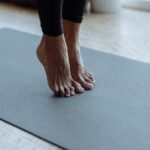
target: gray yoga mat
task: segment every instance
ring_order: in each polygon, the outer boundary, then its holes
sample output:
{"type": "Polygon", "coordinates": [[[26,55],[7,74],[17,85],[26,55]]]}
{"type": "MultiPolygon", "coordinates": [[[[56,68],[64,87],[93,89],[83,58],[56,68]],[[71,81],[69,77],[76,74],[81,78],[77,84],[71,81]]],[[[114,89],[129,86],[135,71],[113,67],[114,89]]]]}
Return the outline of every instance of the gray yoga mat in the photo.
{"type": "Polygon", "coordinates": [[[5,28],[0,31],[0,118],[5,121],[45,140],[67,149],[72,150],[149,150],[150,146],[150,65],[116,56],[95,51],[82,47],[82,54],[86,64],[91,71],[95,73],[95,77],[97,82],[93,90],[70,98],[55,98],[49,90],[44,70],[42,66],[38,61],[35,54],[35,50],[40,40],[41,37],[5,28]]]}

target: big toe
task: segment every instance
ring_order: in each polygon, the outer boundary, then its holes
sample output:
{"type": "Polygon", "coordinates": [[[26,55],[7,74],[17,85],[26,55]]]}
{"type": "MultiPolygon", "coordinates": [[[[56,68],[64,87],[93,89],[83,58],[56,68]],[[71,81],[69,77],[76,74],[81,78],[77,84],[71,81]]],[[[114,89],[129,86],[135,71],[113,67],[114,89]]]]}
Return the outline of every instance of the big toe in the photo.
{"type": "Polygon", "coordinates": [[[86,77],[87,77],[92,81],[95,83],[94,75],[88,72],[85,72],[86,77]]]}
{"type": "Polygon", "coordinates": [[[75,93],[79,94],[84,92],[84,89],[78,82],[74,81],[73,80],[72,84],[75,90],[75,93]]]}
{"type": "Polygon", "coordinates": [[[84,80],[89,83],[94,85],[95,84],[95,80],[93,78],[93,80],[88,76],[85,74],[84,76],[84,80]]]}
{"type": "Polygon", "coordinates": [[[80,83],[85,90],[92,90],[93,86],[93,83],[90,83],[86,81],[80,81],[80,83]]]}

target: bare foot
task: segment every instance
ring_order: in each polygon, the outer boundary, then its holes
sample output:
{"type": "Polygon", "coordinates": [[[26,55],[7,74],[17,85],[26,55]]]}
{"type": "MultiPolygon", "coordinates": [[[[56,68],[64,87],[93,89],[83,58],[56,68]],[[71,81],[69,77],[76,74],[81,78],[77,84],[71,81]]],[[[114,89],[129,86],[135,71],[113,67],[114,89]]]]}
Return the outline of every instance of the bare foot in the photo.
{"type": "Polygon", "coordinates": [[[78,93],[84,92],[81,86],[76,82],[72,79],[70,70],[70,66],[69,61],[67,49],[65,42],[64,35],[54,37],[43,35],[42,39],[37,49],[36,53],[39,60],[43,65],[47,76],[48,84],[50,88],[54,93],[55,96],[67,97],[75,95],[75,92],[78,93]]]}
{"type": "Polygon", "coordinates": [[[72,78],[76,81],[80,83],[85,90],[91,90],[95,84],[94,75],[88,71],[84,65],[83,60],[80,53],[80,47],[79,40],[80,28],[81,24],[77,23],[74,23],[70,21],[64,20],[63,21],[64,29],[64,33],[68,49],[68,52],[70,64],[72,78]]]}

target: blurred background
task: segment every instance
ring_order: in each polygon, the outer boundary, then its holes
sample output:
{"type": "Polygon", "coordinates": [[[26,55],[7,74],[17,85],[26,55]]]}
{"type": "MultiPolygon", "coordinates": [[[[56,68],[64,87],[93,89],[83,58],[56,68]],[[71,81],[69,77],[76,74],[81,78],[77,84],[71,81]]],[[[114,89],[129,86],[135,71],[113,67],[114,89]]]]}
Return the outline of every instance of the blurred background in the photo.
{"type": "MultiPolygon", "coordinates": [[[[108,52],[119,55],[143,61],[149,62],[150,54],[149,50],[150,20],[150,0],[87,0],[87,9],[85,10],[85,14],[81,36],[81,45],[96,49],[101,51],[108,52]]],[[[35,0],[0,0],[0,28],[6,27],[31,33],[38,35],[42,35],[41,31],[40,24],[37,12],[35,0]]]]}

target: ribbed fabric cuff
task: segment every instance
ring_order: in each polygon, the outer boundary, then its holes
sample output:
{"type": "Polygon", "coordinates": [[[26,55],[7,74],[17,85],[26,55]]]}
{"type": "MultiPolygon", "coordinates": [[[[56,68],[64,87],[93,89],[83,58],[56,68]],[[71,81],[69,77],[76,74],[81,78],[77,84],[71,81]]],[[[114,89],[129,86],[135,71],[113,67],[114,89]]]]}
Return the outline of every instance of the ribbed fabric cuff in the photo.
{"type": "Polygon", "coordinates": [[[56,27],[52,28],[51,26],[47,27],[47,26],[41,24],[42,31],[45,35],[52,36],[58,36],[63,34],[63,28],[61,27],[56,27]]]}

